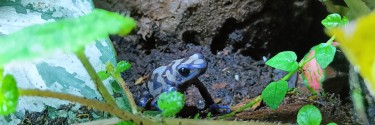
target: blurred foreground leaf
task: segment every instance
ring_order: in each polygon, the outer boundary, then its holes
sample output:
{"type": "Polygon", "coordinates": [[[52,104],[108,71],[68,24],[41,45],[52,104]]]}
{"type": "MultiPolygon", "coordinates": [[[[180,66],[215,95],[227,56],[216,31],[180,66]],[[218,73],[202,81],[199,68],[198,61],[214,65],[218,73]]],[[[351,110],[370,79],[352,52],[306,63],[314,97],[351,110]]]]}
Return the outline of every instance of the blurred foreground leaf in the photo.
{"type": "Polygon", "coordinates": [[[94,42],[101,39],[107,38],[109,34],[125,35],[131,31],[136,25],[135,21],[131,18],[120,15],[116,13],[98,9],[94,9],[90,14],[82,16],[76,19],[65,19],[54,22],[30,26],[11,34],[7,36],[0,37],[0,45],[3,49],[0,49],[0,67],[9,62],[13,60],[24,59],[38,57],[42,55],[46,55],[58,49],[65,51],[76,51],[86,45],[94,42]]]}

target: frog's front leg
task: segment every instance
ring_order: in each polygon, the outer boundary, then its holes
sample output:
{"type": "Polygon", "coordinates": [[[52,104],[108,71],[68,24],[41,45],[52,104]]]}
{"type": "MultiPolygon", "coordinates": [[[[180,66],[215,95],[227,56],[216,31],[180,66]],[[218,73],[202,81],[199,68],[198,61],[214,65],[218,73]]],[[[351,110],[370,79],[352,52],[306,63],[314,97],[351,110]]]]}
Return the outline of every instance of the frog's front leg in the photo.
{"type": "Polygon", "coordinates": [[[146,92],[143,92],[141,97],[139,101],[137,101],[138,105],[139,106],[143,108],[145,108],[149,106],[149,102],[152,98],[152,96],[149,92],[145,91],[146,92]]]}
{"type": "Polygon", "coordinates": [[[228,106],[221,106],[215,103],[212,97],[205,86],[204,85],[198,78],[196,78],[190,82],[192,82],[192,84],[193,84],[197,87],[202,97],[204,98],[205,102],[205,109],[209,108],[210,111],[215,112],[220,112],[220,109],[224,109],[226,111],[223,113],[229,113],[230,111],[230,107],[228,106]]]}

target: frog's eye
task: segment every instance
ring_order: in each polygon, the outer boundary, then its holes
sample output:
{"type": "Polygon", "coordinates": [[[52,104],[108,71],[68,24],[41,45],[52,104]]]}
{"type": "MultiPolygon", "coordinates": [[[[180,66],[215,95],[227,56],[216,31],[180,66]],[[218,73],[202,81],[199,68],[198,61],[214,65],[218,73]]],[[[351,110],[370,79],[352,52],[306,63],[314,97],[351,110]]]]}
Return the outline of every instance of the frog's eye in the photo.
{"type": "Polygon", "coordinates": [[[187,68],[181,68],[179,69],[178,70],[178,71],[181,75],[186,77],[187,76],[190,74],[190,70],[187,68]]]}

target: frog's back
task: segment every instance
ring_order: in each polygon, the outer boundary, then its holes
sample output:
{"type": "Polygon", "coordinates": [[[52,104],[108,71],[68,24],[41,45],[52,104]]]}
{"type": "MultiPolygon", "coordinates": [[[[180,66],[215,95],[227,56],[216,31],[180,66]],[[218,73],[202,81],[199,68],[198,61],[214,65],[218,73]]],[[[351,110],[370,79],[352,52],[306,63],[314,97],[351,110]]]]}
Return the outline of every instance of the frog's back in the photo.
{"type": "Polygon", "coordinates": [[[153,97],[155,97],[162,92],[162,89],[166,87],[166,85],[162,75],[165,70],[166,70],[167,66],[163,66],[159,67],[153,71],[151,77],[150,75],[150,79],[147,83],[147,89],[153,97]]]}

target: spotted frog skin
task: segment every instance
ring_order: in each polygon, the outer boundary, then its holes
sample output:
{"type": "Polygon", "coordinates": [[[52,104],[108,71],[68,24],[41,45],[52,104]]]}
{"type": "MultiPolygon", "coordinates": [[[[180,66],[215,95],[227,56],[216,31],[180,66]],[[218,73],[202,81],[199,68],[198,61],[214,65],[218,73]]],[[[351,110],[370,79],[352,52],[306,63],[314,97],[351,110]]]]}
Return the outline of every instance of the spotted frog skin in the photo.
{"type": "Polygon", "coordinates": [[[214,110],[218,111],[220,109],[226,109],[226,112],[229,112],[229,106],[220,106],[215,103],[214,102],[210,94],[207,89],[202,82],[199,81],[198,77],[203,74],[204,74],[207,68],[207,63],[204,58],[200,53],[196,53],[189,57],[172,61],[171,63],[165,66],[159,67],[153,71],[150,77],[150,80],[146,83],[146,87],[147,91],[144,92],[138,104],[140,106],[144,108],[147,106],[149,101],[153,98],[151,103],[151,107],[158,109],[156,102],[160,94],[164,92],[171,91],[175,91],[184,92],[192,83],[197,87],[205,101],[205,109],[210,107],[210,110],[214,110]]]}

